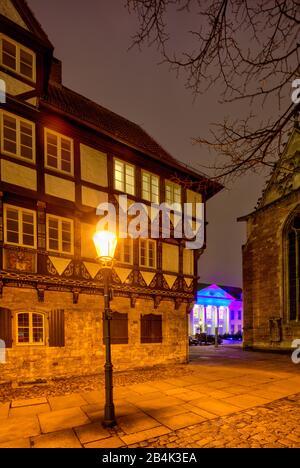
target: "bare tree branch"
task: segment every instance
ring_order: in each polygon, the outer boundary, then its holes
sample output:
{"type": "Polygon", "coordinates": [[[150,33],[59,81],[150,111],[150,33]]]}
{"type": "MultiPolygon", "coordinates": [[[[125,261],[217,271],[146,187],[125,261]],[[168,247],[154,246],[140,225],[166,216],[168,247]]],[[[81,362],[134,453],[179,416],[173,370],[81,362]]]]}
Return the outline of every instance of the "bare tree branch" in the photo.
{"type": "Polygon", "coordinates": [[[248,118],[214,123],[210,139],[201,137],[195,138],[194,142],[208,147],[221,157],[219,164],[212,164],[209,168],[214,170],[214,178],[227,181],[248,171],[257,171],[260,167],[274,166],[284,137],[290,130],[294,114],[300,111],[300,107],[291,103],[292,81],[300,76],[300,2],[295,0],[127,0],[128,10],[138,15],[139,27],[131,46],[156,45],[162,56],[162,61],[171,65],[171,69],[177,72],[184,71],[186,75],[186,85],[196,96],[204,93],[212,87],[218,85],[221,90],[221,102],[232,103],[242,100],[249,110],[248,118]],[[189,14],[194,27],[189,32],[191,40],[190,50],[172,50],[172,38],[168,22],[171,14],[183,14],[189,14]],[[261,110],[269,101],[272,106],[272,114],[268,120],[262,121],[260,117],[261,110]]]}

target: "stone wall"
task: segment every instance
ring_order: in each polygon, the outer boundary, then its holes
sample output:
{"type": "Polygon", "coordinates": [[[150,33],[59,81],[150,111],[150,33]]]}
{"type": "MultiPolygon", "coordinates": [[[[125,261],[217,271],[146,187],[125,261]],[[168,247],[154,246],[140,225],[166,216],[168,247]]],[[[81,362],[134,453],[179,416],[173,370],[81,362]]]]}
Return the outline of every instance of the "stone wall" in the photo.
{"type": "Polygon", "coordinates": [[[295,192],[259,211],[248,219],[248,241],[243,247],[243,287],[244,309],[244,347],[249,347],[261,349],[281,349],[290,350],[292,340],[300,337],[300,323],[287,323],[287,312],[284,300],[284,277],[283,232],[286,221],[291,213],[300,202],[300,192],[295,192]],[[272,339],[270,332],[270,322],[271,318],[281,319],[281,340],[272,339]]]}
{"type": "MultiPolygon", "coordinates": [[[[13,317],[13,347],[6,350],[7,358],[6,364],[0,364],[0,381],[21,381],[40,378],[50,378],[62,376],[70,376],[103,372],[105,353],[102,322],[103,300],[102,296],[80,295],[78,304],[73,304],[73,294],[65,292],[53,292],[45,291],[45,303],[38,302],[36,290],[19,288],[4,287],[0,306],[11,309],[13,317]],[[20,311],[27,312],[39,311],[46,314],[53,309],[65,309],[65,348],[52,348],[47,346],[16,346],[15,338],[16,334],[15,314],[20,311]]],[[[186,308],[184,304],[176,311],[173,301],[162,301],[156,310],[151,299],[137,299],[135,308],[131,308],[129,298],[115,297],[111,303],[112,310],[128,314],[129,344],[112,345],[112,359],[115,370],[120,370],[171,363],[183,363],[187,361],[188,348],[187,343],[187,321],[186,308]],[[140,315],[145,313],[162,314],[163,343],[153,344],[140,344],[140,315]]],[[[47,335],[47,319],[46,321],[46,337],[47,335]]]]}

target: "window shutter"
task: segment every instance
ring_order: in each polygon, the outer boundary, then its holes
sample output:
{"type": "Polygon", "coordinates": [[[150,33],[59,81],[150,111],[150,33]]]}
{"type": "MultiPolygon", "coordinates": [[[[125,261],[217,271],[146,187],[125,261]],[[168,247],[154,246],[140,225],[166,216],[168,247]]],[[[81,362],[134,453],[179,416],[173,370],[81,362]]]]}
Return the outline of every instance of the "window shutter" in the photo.
{"type": "Polygon", "coordinates": [[[5,343],[6,348],[11,348],[12,346],[12,317],[11,310],[9,309],[4,308],[0,308],[0,339],[4,341],[5,343]]]}
{"type": "Polygon", "coordinates": [[[147,314],[149,315],[141,315],[141,343],[162,343],[162,315],[147,314]]]}
{"type": "MultiPolygon", "coordinates": [[[[116,312],[112,312],[112,318],[110,322],[111,342],[113,344],[128,344],[128,314],[116,312]]],[[[103,343],[105,342],[104,339],[104,326],[103,327],[103,343]]]]}
{"type": "Polygon", "coordinates": [[[60,309],[52,310],[49,315],[49,347],[65,347],[65,327],[64,310],[60,309]]]}

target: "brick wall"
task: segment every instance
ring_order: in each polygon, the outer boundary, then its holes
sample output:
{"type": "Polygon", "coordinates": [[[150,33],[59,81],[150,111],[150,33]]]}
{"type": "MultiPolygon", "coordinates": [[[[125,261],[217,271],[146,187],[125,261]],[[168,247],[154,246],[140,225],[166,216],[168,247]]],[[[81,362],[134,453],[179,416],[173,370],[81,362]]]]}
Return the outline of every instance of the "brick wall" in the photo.
{"type": "Polygon", "coordinates": [[[287,315],[283,296],[284,292],[283,241],[283,229],[290,214],[300,202],[299,191],[283,199],[258,212],[248,220],[248,239],[243,249],[243,286],[244,308],[244,346],[257,348],[278,349],[290,349],[292,339],[300,337],[300,324],[288,324],[286,319],[287,315]],[[282,341],[271,341],[269,321],[272,317],[282,318],[282,341]]]}
{"type": "MultiPolygon", "coordinates": [[[[45,292],[45,303],[38,303],[36,290],[18,288],[4,287],[0,306],[11,309],[13,317],[13,347],[7,350],[7,364],[0,364],[0,381],[19,381],[40,378],[46,378],[87,374],[102,372],[105,358],[105,349],[103,343],[103,330],[102,323],[103,301],[102,296],[80,295],[79,303],[74,305],[72,293],[63,292],[45,292]],[[52,309],[65,309],[65,348],[52,348],[47,346],[16,346],[15,339],[16,326],[14,317],[17,312],[31,312],[38,311],[46,314],[52,309]]],[[[186,308],[184,304],[177,310],[174,309],[174,303],[170,301],[162,301],[157,309],[154,309],[153,299],[137,299],[135,308],[130,308],[130,300],[126,298],[115,297],[111,303],[112,310],[128,314],[128,320],[129,340],[128,344],[112,345],[112,358],[115,371],[161,364],[187,362],[187,323],[186,308]],[[150,313],[162,315],[163,343],[147,344],[140,344],[140,315],[150,313]]]]}

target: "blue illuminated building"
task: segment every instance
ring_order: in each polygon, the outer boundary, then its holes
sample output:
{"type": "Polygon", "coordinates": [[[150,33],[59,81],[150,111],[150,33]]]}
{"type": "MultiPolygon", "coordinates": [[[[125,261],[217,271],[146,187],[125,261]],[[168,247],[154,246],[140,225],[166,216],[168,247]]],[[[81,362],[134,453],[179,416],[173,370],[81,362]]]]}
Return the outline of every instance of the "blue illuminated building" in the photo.
{"type": "Polygon", "coordinates": [[[213,336],[217,326],[219,335],[228,334],[242,334],[243,324],[243,313],[242,290],[238,288],[226,286],[220,286],[216,284],[206,285],[202,284],[198,289],[196,303],[190,315],[190,327],[189,331],[190,335],[195,335],[198,333],[206,333],[213,336]]]}

